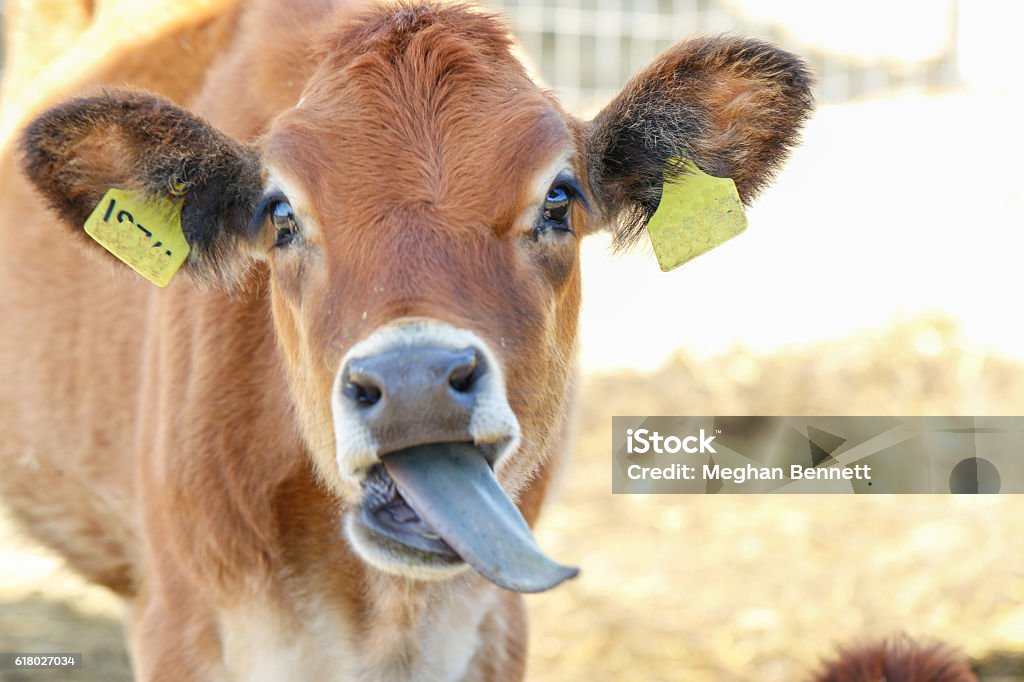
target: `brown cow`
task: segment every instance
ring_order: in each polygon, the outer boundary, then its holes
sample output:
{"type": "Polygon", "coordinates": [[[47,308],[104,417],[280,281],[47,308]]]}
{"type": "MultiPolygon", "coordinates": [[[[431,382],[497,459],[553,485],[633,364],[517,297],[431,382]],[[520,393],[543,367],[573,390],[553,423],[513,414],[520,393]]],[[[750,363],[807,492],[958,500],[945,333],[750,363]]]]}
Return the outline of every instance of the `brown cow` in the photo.
{"type": "Polygon", "coordinates": [[[139,680],[517,680],[523,677],[526,633],[521,592],[545,589],[575,574],[540,554],[529,533],[565,438],[580,291],[579,242],[586,233],[613,228],[621,244],[636,240],[657,205],[671,158],[686,157],[710,174],[732,177],[747,202],[772,178],[811,107],[810,79],[800,59],[758,41],[728,38],[685,41],[666,52],[589,123],[569,117],[513,56],[506,25],[480,10],[441,3],[331,8],[328,1],[261,0],[180,24],[145,43],[130,42],[91,66],[49,103],[86,91],[34,117],[21,138],[21,156],[5,153],[0,266],[6,331],[0,341],[2,494],[30,533],[61,551],[75,569],[127,598],[134,670],[139,680]],[[189,252],[181,272],[166,290],[152,287],[100,248],[81,228],[95,209],[133,225],[135,218],[103,199],[110,188],[132,190],[177,209],[189,252]],[[94,89],[127,81],[134,89],[94,89]],[[17,174],[19,162],[38,194],[17,174]]]}
{"type": "Polygon", "coordinates": [[[962,657],[942,643],[921,643],[904,636],[898,636],[884,641],[868,643],[844,649],[838,658],[827,663],[822,671],[815,676],[812,682],[977,682],[977,678],[962,657]]]}

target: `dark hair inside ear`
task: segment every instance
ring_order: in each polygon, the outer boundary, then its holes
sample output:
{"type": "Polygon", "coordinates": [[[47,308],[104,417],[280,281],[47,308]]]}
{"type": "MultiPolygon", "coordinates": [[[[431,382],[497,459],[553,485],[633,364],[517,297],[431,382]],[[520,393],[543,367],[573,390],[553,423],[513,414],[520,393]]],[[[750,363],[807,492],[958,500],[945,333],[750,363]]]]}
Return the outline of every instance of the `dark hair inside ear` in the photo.
{"type": "Polygon", "coordinates": [[[657,93],[647,92],[650,87],[641,89],[629,107],[605,109],[595,121],[590,138],[601,145],[591,157],[590,177],[595,178],[601,197],[618,208],[617,217],[618,228],[615,233],[615,247],[620,248],[630,247],[640,238],[647,223],[659,205],[665,180],[679,173],[678,167],[671,165],[670,160],[678,156],[692,160],[693,154],[688,142],[697,138],[703,128],[700,112],[695,107],[685,105],[670,110],[657,101],[657,93]]]}

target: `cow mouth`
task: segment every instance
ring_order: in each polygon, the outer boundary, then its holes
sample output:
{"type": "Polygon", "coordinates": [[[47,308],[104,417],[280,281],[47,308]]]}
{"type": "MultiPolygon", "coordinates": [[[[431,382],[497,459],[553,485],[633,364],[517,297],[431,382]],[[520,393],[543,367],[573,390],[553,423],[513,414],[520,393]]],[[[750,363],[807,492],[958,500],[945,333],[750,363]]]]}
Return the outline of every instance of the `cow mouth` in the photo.
{"type": "Polygon", "coordinates": [[[578,569],[561,565],[545,556],[537,545],[527,524],[515,505],[499,485],[488,460],[480,450],[467,443],[443,443],[417,446],[384,455],[363,482],[363,497],[358,512],[360,521],[371,532],[408,550],[411,555],[424,554],[443,563],[467,563],[484,577],[500,587],[517,592],[541,592],[577,575],[578,569]]]}
{"type": "Polygon", "coordinates": [[[462,562],[458,555],[427,522],[423,521],[401,494],[393,480],[382,464],[376,464],[371,469],[368,476],[363,482],[363,497],[359,509],[360,520],[370,530],[408,548],[446,559],[462,562]]]}

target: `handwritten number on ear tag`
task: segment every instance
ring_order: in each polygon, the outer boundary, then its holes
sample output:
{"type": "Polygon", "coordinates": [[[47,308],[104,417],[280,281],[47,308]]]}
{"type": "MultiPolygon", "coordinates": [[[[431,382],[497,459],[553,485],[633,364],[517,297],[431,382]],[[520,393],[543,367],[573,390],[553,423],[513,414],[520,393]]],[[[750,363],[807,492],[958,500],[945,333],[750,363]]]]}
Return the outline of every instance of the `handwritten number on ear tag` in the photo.
{"type": "Polygon", "coordinates": [[[669,271],[712,249],[744,231],[747,226],[747,220],[735,184],[731,178],[717,178],[704,173],[690,161],[676,157],[670,163],[681,167],[682,171],[664,183],[661,202],[646,227],[661,270],[669,271]]]}
{"type": "Polygon", "coordinates": [[[181,201],[151,196],[141,191],[110,188],[84,223],[85,231],[102,246],[141,275],[158,286],[165,288],[187,258],[190,248],[183,234],[181,223],[181,201]]]}

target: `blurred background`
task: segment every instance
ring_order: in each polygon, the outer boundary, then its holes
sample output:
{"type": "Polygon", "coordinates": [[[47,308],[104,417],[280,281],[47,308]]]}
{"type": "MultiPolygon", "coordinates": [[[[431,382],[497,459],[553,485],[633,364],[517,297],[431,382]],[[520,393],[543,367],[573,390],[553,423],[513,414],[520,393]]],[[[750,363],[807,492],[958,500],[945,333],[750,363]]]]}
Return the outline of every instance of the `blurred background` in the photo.
{"type": "MultiPolygon", "coordinates": [[[[636,72],[672,43],[690,36],[724,33],[762,37],[805,57],[817,73],[819,106],[790,162],[750,211],[748,232],[670,274],[661,273],[648,247],[612,256],[606,237],[591,237],[584,245],[584,305],[580,343],[581,405],[574,459],[540,525],[539,539],[557,558],[583,566],[581,578],[548,594],[531,596],[531,680],[780,682],[805,679],[836,644],[900,632],[947,641],[972,658],[984,682],[1024,680],[1024,505],[1018,497],[886,496],[612,496],[610,470],[611,416],[633,414],[812,414],[917,415],[1024,414],[1024,324],[1021,313],[1024,187],[1024,135],[1018,122],[1024,99],[1015,45],[1024,10],[1019,4],[984,0],[866,0],[833,4],[801,0],[536,0],[487,3],[508,16],[530,61],[570,110],[591,117],[636,72]]],[[[0,530],[0,650],[84,650],[97,676],[67,679],[128,679],[115,600],[64,571],[58,559],[2,526],[0,530]]],[[[0,671],[0,680],[46,679],[0,671]]]]}

